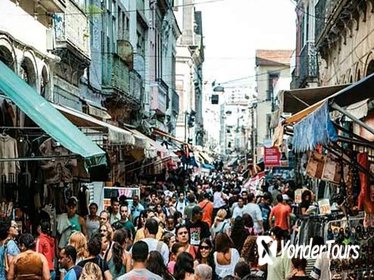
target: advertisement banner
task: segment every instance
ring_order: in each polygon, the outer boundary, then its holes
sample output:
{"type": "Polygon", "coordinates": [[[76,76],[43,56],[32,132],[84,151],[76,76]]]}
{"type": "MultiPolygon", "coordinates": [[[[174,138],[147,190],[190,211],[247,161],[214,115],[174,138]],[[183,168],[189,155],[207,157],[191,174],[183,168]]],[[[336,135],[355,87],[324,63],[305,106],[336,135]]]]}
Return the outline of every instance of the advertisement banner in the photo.
{"type": "Polygon", "coordinates": [[[269,147],[271,148],[264,147],[264,162],[265,166],[269,167],[276,166],[281,166],[281,154],[278,148],[276,147],[269,147]]]}

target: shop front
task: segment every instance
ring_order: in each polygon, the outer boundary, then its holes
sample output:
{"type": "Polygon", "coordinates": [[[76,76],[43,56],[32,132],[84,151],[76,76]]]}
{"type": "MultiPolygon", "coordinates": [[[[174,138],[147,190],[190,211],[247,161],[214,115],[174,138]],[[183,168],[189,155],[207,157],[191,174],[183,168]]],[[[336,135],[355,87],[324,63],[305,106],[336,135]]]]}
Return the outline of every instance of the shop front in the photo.
{"type": "MultiPolygon", "coordinates": [[[[285,119],[281,124],[285,133],[292,138],[292,149],[297,155],[299,161],[297,173],[306,175],[310,184],[301,186],[295,193],[295,199],[300,209],[300,216],[291,240],[296,244],[307,245],[313,237],[320,236],[327,242],[333,242],[343,246],[360,245],[359,259],[340,259],[331,258],[331,271],[342,279],[363,279],[370,274],[372,260],[370,258],[374,244],[374,145],[373,141],[374,127],[371,122],[373,113],[373,99],[374,75],[370,75],[355,84],[328,88],[313,89],[315,96],[306,97],[300,94],[300,90],[296,92],[289,91],[285,96],[291,97],[304,106],[302,110],[285,119]],[[305,102],[309,100],[310,104],[305,102]]],[[[287,106],[282,108],[284,112],[293,110],[287,106]]]]}

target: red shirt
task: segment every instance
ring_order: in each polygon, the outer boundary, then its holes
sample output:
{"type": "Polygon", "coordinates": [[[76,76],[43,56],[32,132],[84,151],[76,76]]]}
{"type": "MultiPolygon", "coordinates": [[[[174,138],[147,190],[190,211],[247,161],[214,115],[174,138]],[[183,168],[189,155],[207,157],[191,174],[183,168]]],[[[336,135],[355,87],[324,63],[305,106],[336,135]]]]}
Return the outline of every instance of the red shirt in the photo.
{"type": "Polygon", "coordinates": [[[213,203],[206,199],[205,199],[198,204],[203,210],[202,221],[206,222],[209,226],[209,228],[211,227],[213,218],[213,203]]]}
{"type": "Polygon", "coordinates": [[[271,210],[270,217],[270,218],[275,217],[275,223],[274,225],[279,227],[284,230],[288,230],[289,229],[288,222],[288,217],[290,216],[291,212],[291,207],[288,205],[284,205],[283,203],[279,203],[271,210]]]}
{"type": "Polygon", "coordinates": [[[49,268],[50,270],[54,270],[54,266],[55,248],[55,240],[51,237],[46,234],[43,233],[42,232],[37,240],[37,246],[36,251],[39,253],[43,254],[46,258],[48,262],[49,268]]]}

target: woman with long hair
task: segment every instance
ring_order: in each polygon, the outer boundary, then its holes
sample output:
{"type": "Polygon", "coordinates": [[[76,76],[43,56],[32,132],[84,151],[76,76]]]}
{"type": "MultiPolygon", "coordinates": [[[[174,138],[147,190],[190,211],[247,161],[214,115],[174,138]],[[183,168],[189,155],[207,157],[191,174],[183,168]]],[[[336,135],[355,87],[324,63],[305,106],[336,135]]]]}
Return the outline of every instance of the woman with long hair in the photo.
{"type": "Polygon", "coordinates": [[[254,227],[254,223],[252,218],[249,213],[244,213],[242,217],[243,219],[244,227],[250,235],[255,235],[259,234],[255,231],[254,227]]]}
{"type": "Polygon", "coordinates": [[[146,263],[146,268],[153,273],[158,275],[162,277],[162,279],[169,280],[174,280],[174,278],[170,273],[164,263],[164,260],[160,252],[156,251],[150,251],[148,259],[146,263]]]}
{"type": "Polygon", "coordinates": [[[126,250],[128,236],[127,232],[123,229],[117,229],[114,233],[111,247],[107,253],[104,260],[108,263],[109,269],[114,279],[122,275],[131,270],[131,255],[126,250]]]}
{"type": "Polygon", "coordinates": [[[236,265],[240,258],[239,252],[235,249],[232,241],[229,236],[225,233],[220,233],[216,236],[215,243],[215,250],[214,255],[215,271],[217,275],[221,278],[223,278],[228,275],[234,275],[235,264],[236,265]]]}
{"type": "Polygon", "coordinates": [[[235,247],[238,251],[239,253],[242,250],[244,242],[249,234],[248,230],[245,229],[243,218],[241,216],[237,216],[234,221],[231,232],[231,236],[230,237],[234,244],[234,249],[235,247]]]}
{"type": "Polygon", "coordinates": [[[200,243],[198,249],[196,256],[196,260],[195,263],[200,264],[205,264],[209,265],[212,269],[213,275],[212,274],[212,279],[217,279],[217,275],[215,273],[215,267],[213,251],[214,253],[214,247],[212,241],[208,238],[203,238],[200,243]]]}
{"type": "Polygon", "coordinates": [[[82,260],[88,257],[87,242],[87,240],[83,233],[79,232],[75,232],[70,236],[69,241],[69,243],[68,244],[72,246],[76,249],[77,255],[76,260],[76,264],[82,260]]]}
{"type": "Polygon", "coordinates": [[[194,264],[192,255],[186,252],[183,252],[178,255],[176,263],[174,269],[174,274],[175,280],[193,280],[194,278],[194,264]]]}
{"type": "Polygon", "coordinates": [[[216,216],[214,220],[214,222],[211,228],[211,236],[214,241],[216,235],[219,233],[228,233],[230,228],[230,222],[227,218],[226,220],[227,215],[227,211],[224,209],[219,209],[216,216]]]}
{"type": "Polygon", "coordinates": [[[79,279],[82,280],[103,280],[102,272],[100,268],[97,264],[90,262],[89,262],[85,264],[82,270],[82,271],[81,275],[79,279]]]}

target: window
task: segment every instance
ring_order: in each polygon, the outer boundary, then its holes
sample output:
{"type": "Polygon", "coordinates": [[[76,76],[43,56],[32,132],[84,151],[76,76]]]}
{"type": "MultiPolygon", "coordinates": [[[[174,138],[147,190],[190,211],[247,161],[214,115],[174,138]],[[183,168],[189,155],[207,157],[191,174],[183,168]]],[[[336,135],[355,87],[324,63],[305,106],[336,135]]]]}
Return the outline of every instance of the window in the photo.
{"type": "Polygon", "coordinates": [[[274,88],[278,81],[280,73],[272,73],[270,72],[268,77],[268,87],[266,100],[269,101],[273,99],[274,97],[274,88]]]}

